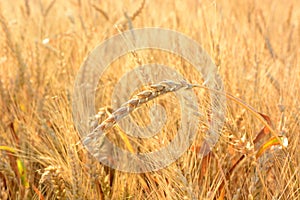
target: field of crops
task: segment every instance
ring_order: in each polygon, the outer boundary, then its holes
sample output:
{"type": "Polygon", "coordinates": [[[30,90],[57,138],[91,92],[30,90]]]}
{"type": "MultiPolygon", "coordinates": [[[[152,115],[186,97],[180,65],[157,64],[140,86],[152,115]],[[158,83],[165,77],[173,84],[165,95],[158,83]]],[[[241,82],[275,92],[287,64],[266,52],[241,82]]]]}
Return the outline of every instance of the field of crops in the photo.
{"type": "MultiPolygon", "coordinates": [[[[185,1],[131,0],[118,1],[76,0],[21,0],[15,1],[1,0],[0,6],[0,199],[92,199],[296,199],[300,198],[300,104],[300,1],[266,0],[232,0],[189,0],[185,1]],[[105,51],[105,56],[98,54],[92,59],[92,50],[118,33],[128,48],[133,44],[125,34],[136,36],[135,28],[155,27],[177,31],[191,39],[202,47],[213,62],[213,69],[206,65],[200,66],[207,77],[200,73],[190,60],[162,49],[137,49],[121,55],[107,66],[99,78],[96,67],[104,58],[117,52],[117,48],[105,51]],[[101,138],[103,134],[116,146],[129,154],[138,155],[167,147],[183,128],[183,136],[179,137],[178,151],[185,146],[187,140],[191,142],[178,158],[162,168],[154,170],[133,169],[135,160],[130,157],[120,159],[125,166],[132,167],[132,171],[112,167],[101,162],[101,138]],[[95,105],[84,102],[83,107],[75,106],[80,99],[76,84],[79,79],[85,83],[98,83],[94,89],[95,105]],[[207,134],[212,124],[222,124],[221,128],[214,132],[217,137],[210,150],[203,155],[203,149],[210,144],[207,134]],[[207,83],[215,77],[221,78],[216,83],[222,83],[222,87],[211,88],[207,83]],[[81,130],[90,130],[98,126],[102,132],[94,135],[81,130]],[[81,119],[95,109],[96,113],[88,122],[81,119]],[[183,79],[173,78],[173,74],[164,69],[175,71],[183,79]],[[153,137],[133,137],[139,133],[153,137]],[[189,138],[190,131],[195,131],[195,137],[189,138]],[[90,65],[89,71],[82,70],[85,65],[90,65]],[[189,96],[180,100],[179,93],[189,96]],[[183,101],[189,107],[184,111],[183,101]],[[133,76],[133,71],[142,73],[133,76]],[[84,145],[89,145],[94,149],[89,149],[84,145]],[[151,136],[153,130],[158,134],[151,136]]],[[[161,41],[181,51],[180,41],[174,42],[170,36],[161,41]]],[[[168,154],[162,154],[149,161],[150,169],[163,158],[168,160],[168,154]]],[[[111,156],[102,158],[115,165],[115,148],[108,149],[111,156]]],[[[201,56],[197,54],[190,58],[195,59],[201,56]]]]}

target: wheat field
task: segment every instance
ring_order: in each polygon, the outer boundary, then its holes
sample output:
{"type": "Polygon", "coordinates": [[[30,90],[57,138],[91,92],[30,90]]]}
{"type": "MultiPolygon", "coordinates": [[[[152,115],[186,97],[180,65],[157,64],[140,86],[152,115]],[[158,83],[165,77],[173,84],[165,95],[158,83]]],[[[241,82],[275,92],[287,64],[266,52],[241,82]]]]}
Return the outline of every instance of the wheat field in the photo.
{"type": "MultiPolygon", "coordinates": [[[[165,1],[149,0],[100,1],[92,0],[22,0],[14,1],[2,0],[0,4],[0,89],[0,199],[152,199],[300,199],[300,193],[300,108],[299,104],[300,78],[300,2],[296,0],[285,1],[281,0],[246,0],[242,1],[210,0],[165,1]],[[97,45],[116,34],[120,34],[124,31],[146,27],[160,27],[181,32],[199,43],[212,59],[224,84],[226,103],[224,126],[218,133],[219,138],[209,154],[201,157],[198,153],[202,147],[209,120],[213,121],[214,117],[210,115],[210,90],[203,86],[204,79],[196,72],[191,64],[177,56],[160,50],[143,50],[127,54],[112,62],[99,80],[96,92],[96,108],[95,124],[110,126],[106,133],[108,138],[118,146],[132,153],[145,152],[165,146],[177,133],[181,117],[180,106],[173,91],[161,92],[159,82],[148,85],[141,86],[128,95],[128,100],[138,98],[133,109],[127,113],[136,124],[143,126],[152,123],[149,114],[150,108],[165,109],[167,121],[157,136],[146,139],[135,138],[127,134],[109,117],[119,113],[111,105],[114,88],[122,76],[139,65],[150,63],[158,63],[166,65],[182,74],[187,82],[183,87],[188,87],[188,83],[201,86],[189,88],[195,95],[199,111],[206,114],[197,117],[197,134],[191,146],[176,161],[162,169],[153,172],[137,173],[123,172],[103,165],[83,145],[83,138],[74,124],[72,109],[75,79],[84,60],[97,45]]],[[[175,80],[170,80],[169,84],[178,85],[175,80]]]]}

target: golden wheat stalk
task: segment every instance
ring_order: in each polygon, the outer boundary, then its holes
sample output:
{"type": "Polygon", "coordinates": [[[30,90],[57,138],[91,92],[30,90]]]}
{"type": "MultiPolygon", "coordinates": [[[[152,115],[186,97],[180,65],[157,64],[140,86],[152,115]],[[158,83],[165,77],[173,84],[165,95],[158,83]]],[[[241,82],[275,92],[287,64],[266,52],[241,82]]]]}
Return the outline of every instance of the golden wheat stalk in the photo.
{"type": "Polygon", "coordinates": [[[190,89],[195,87],[199,87],[199,85],[193,84],[191,84],[183,80],[179,82],[177,82],[170,80],[166,80],[156,84],[150,85],[148,89],[138,93],[131,99],[121,105],[121,107],[116,110],[89,134],[87,135],[83,141],[85,145],[89,143],[93,140],[101,136],[104,131],[113,127],[115,124],[128,115],[143,104],[144,104],[164,94],[172,92],[175,92],[181,89],[190,89]]]}

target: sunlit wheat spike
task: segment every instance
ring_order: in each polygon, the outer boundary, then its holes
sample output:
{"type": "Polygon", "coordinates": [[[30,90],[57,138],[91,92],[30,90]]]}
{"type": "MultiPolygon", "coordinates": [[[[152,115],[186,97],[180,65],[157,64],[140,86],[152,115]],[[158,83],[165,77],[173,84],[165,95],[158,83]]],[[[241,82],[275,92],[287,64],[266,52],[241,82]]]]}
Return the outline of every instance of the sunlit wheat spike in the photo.
{"type": "Polygon", "coordinates": [[[106,130],[110,128],[123,118],[130,114],[132,112],[137,108],[141,106],[141,105],[150,101],[157,97],[170,92],[175,92],[181,89],[190,89],[194,87],[198,87],[198,85],[191,84],[183,80],[179,82],[177,82],[170,80],[166,80],[156,84],[150,85],[146,90],[142,91],[137,94],[131,99],[121,105],[121,107],[116,110],[89,134],[87,135],[83,141],[84,145],[90,142],[98,137],[106,130]]]}

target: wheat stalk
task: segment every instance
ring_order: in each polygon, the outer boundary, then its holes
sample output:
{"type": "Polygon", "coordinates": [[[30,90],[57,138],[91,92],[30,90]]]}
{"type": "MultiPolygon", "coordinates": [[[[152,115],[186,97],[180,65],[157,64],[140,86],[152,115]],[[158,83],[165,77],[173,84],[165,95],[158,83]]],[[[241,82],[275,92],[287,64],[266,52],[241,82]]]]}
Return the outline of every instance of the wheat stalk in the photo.
{"type": "Polygon", "coordinates": [[[143,91],[138,93],[134,97],[123,104],[99,125],[89,134],[87,135],[83,141],[83,144],[87,144],[98,137],[100,137],[105,130],[112,128],[115,124],[128,115],[143,104],[144,104],[164,94],[172,92],[175,92],[181,89],[190,89],[195,87],[199,87],[199,85],[193,84],[191,84],[183,80],[179,82],[177,82],[170,80],[166,80],[156,84],[150,85],[149,89],[143,91]]]}
{"type": "Polygon", "coordinates": [[[145,0],[143,0],[139,8],[133,13],[131,17],[130,17],[133,22],[137,16],[140,15],[145,5],[145,0]]]}

